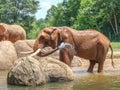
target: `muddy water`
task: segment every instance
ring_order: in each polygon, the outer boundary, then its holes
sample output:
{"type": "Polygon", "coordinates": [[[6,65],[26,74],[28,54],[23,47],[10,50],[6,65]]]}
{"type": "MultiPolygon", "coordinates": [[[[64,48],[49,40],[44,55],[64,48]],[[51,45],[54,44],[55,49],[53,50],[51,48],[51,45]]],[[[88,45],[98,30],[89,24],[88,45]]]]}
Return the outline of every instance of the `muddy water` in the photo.
{"type": "Polygon", "coordinates": [[[15,86],[7,85],[6,79],[7,73],[7,71],[0,71],[0,90],[120,90],[120,70],[112,70],[106,71],[102,74],[99,74],[95,72],[91,74],[86,72],[86,69],[85,71],[83,70],[76,70],[78,71],[73,71],[75,76],[75,80],[71,82],[65,82],[53,83],[49,83],[42,86],[32,87],[19,86],[15,86]]]}

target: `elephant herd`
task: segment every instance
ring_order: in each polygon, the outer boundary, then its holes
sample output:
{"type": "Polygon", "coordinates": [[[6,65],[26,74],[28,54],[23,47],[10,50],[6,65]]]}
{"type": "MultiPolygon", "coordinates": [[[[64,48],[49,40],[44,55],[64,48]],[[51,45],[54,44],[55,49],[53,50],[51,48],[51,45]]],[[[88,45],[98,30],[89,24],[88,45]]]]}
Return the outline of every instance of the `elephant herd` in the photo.
{"type": "MultiPolygon", "coordinates": [[[[69,66],[71,66],[71,63],[74,56],[76,56],[87,59],[90,63],[89,67],[87,71],[89,72],[93,72],[93,69],[96,63],[98,63],[98,72],[102,72],[105,59],[109,49],[110,47],[111,53],[111,62],[114,68],[113,57],[113,50],[110,41],[106,36],[99,32],[95,30],[90,29],[86,30],[82,30],[80,31],[69,27],[63,26],[61,27],[48,27],[43,29],[39,34],[35,41],[33,46],[33,50],[29,52],[23,52],[26,53],[30,53],[33,55],[34,55],[33,53],[37,54],[38,56],[43,57],[48,55],[58,50],[59,50],[59,60],[65,63],[69,66]],[[50,47],[54,50],[50,51],[46,52],[47,53],[42,52],[42,48],[43,49],[46,47],[50,47]]],[[[25,40],[26,38],[26,33],[24,29],[19,25],[10,25],[2,23],[0,23],[0,41],[7,40],[12,41],[10,42],[14,43],[18,40],[25,40]]]]}

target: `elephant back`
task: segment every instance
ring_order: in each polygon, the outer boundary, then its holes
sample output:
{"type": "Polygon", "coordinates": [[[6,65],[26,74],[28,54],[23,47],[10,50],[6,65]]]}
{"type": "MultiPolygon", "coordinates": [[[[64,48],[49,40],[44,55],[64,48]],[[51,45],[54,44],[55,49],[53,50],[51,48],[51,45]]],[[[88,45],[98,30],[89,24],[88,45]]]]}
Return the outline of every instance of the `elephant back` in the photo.
{"type": "Polygon", "coordinates": [[[23,27],[19,25],[15,24],[13,25],[9,25],[4,23],[0,23],[2,25],[3,25],[6,30],[6,35],[7,33],[6,37],[7,35],[6,40],[8,40],[14,43],[15,42],[18,40],[25,40],[26,38],[26,33],[23,27]]]}
{"type": "Polygon", "coordinates": [[[23,27],[19,25],[15,24],[16,25],[6,25],[6,28],[11,35],[14,36],[21,36],[21,40],[27,39],[26,38],[26,33],[23,27]]]}

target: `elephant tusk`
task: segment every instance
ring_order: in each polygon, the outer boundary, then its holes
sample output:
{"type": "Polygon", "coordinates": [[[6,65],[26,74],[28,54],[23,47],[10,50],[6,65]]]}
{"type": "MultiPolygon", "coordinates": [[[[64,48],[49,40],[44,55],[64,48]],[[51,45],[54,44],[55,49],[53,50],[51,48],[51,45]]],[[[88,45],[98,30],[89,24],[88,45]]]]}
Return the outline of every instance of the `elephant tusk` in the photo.
{"type": "Polygon", "coordinates": [[[34,52],[32,49],[31,51],[23,52],[19,52],[22,54],[30,54],[34,52]]]}
{"type": "Polygon", "coordinates": [[[26,52],[19,52],[22,54],[30,54],[30,56],[34,56],[38,54],[41,50],[42,49],[39,49],[34,52],[33,50],[26,52]]]}
{"type": "Polygon", "coordinates": [[[30,55],[30,56],[34,56],[38,54],[41,50],[40,47],[39,49],[35,51],[35,52],[30,55]]]}

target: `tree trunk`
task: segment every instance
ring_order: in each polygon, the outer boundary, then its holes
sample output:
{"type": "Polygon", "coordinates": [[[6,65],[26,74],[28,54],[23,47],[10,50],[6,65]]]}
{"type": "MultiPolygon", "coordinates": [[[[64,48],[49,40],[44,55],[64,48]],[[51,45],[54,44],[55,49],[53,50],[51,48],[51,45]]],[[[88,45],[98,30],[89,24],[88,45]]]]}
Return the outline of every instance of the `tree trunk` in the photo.
{"type": "Polygon", "coordinates": [[[116,31],[117,35],[119,33],[118,28],[116,16],[114,13],[114,19],[116,31]]]}
{"type": "Polygon", "coordinates": [[[113,30],[114,34],[116,34],[115,28],[114,27],[110,19],[108,19],[109,22],[113,30]]]}

